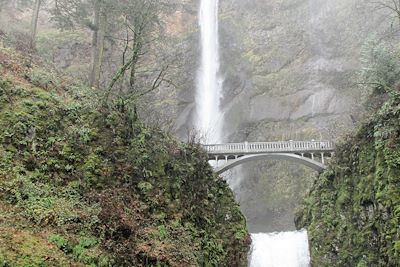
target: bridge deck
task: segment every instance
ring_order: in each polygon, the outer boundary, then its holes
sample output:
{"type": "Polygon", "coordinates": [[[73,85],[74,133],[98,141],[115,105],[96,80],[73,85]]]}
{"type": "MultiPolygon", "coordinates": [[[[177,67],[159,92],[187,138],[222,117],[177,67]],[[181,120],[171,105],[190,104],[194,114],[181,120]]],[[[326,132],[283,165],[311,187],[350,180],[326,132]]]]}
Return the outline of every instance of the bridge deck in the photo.
{"type": "Polygon", "coordinates": [[[241,154],[242,155],[252,154],[271,153],[305,153],[328,152],[333,152],[334,146],[332,142],[326,141],[280,141],[276,142],[254,142],[236,143],[220,144],[204,145],[205,149],[210,156],[213,155],[241,154]]]}

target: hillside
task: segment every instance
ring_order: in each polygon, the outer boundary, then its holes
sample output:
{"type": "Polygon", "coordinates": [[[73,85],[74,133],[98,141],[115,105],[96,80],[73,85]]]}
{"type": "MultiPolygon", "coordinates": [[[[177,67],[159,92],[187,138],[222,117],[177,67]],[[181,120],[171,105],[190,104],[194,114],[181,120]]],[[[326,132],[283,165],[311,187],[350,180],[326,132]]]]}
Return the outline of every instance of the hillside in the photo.
{"type": "Polygon", "coordinates": [[[298,228],[306,227],[309,231],[312,258],[314,266],[398,266],[400,258],[400,96],[397,91],[393,94],[371,121],[363,126],[355,136],[351,137],[337,148],[336,156],[329,169],[317,179],[305,201],[304,208],[298,215],[296,224],[298,228]]]}
{"type": "Polygon", "coordinates": [[[88,89],[39,65],[29,63],[29,59],[11,50],[0,49],[0,266],[246,266],[249,241],[244,218],[234,200],[233,194],[224,181],[215,175],[207,162],[207,156],[196,143],[182,143],[165,133],[135,120],[120,105],[103,105],[101,92],[88,89]]]}

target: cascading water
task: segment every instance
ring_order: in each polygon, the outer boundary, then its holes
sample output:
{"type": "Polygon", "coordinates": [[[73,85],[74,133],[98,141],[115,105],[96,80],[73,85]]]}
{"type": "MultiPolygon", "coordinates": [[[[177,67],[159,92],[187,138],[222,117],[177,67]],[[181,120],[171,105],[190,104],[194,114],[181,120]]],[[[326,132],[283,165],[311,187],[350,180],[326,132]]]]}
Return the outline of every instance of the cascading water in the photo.
{"type": "MultiPolygon", "coordinates": [[[[196,127],[206,143],[218,143],[222,142],[222,131],[223,115],[220,109],[220,102],[222,91],[222,80],[219,76],[219,69],[220,65],[219,60],[218,23],[218,0],[201,0],[200,6],[199,21],[201,29],[201,65],[198,74],[198,79],[196,97],[196,127]]],[[[250,267],[302,267],[309,266],[308,240],[306,231],[299,232],[278,233],[264,234],[253,234],[252,254],[250,258],[250,267]]]]}
{"type": "Polygon", "coordinates": [[[308,267],[310,262],[310,257],[308,247],[308,237],[306,231],[301,231],[297,232],[293,232],[271,233],[267,234],[263,233],[257,234],[252,234],[252,249],[250,259],[250,267],[308,267]]]}
{"type": "Polygon", "coordinates": [[[201,65],[199,70],[196,97],[196,106],[197,120],[196,127],[207,143],[218,143],[222,141],[222,114],[220,110],[220,102],[222,87],[222,80],[219,76],[219,52],[218,29],[218,0],[201,0],[199,18],[199,22],[201,29],[201,65]]]}

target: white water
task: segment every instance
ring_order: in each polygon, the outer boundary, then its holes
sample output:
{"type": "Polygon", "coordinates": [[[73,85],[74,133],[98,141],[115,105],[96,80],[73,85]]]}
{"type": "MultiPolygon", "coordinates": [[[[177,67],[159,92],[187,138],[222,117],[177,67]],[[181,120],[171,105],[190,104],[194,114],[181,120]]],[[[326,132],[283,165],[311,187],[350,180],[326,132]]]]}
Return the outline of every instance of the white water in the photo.
{"type": "Polygon", "coordinates": [[[310,258],[308,246],[308,236],[306,231],[300,231],[296,232],[291,232],[271,233],[267,234],[263,233],[257,234],[252,234],[252,251],[250,261],[250,267],[308,267],[310,264],[310,258]]]}
{"type": "MultiPolygon", "coordinates": [[[[220,109],[220,101],[222,93],[222,80],[219,76],[219,70],[220,66],[219,57],[218,24],[218,0],[200,0],[199,22],[201,29],[201,65],[198,73],[196,97],[196,128],[199,132],[205,143],[222,143],[222,131],[223,115],[220,109]]],[[[253,243],[250,264],[251,267],[305,267],[309,266],[308,240],[306,231],[296,232],[265,234],[252,234],[253,243]]]]}
{"type": "Polygon", "coordinates": [[[219,76],[219,66],[220,68],[219,55],[218,26],[218,0],[201,0],[199,18],[199,22],[201,29],[201,64],[198,75],[196,98],[196,112],[197,116],[196,121],[196,128],[200,133],[201,137],[204,138],[203,142],[210,143],[220,143],[222,138],[222,114],[220,110],[220,102],[222,90],[222,80],[219,76]]]}

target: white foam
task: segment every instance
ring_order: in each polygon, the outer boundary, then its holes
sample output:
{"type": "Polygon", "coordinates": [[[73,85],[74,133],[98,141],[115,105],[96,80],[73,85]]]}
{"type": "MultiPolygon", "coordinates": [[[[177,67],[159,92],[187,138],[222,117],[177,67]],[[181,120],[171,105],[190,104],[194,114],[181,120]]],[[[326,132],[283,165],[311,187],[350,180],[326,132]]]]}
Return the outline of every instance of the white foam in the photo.
{"type": "Polygon", "coordinates": [[[250,259],[250,267],[310,267],[310,258],[307,233],[304,229],[303,231],[293,232],[267,233],[252,234],[252,249],[250,259]]]}

